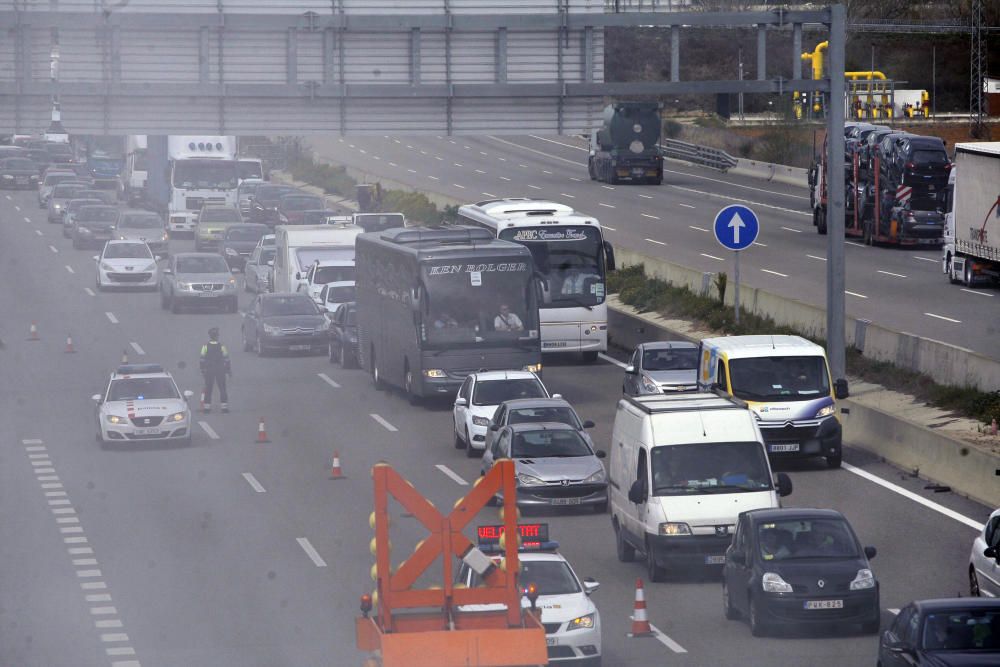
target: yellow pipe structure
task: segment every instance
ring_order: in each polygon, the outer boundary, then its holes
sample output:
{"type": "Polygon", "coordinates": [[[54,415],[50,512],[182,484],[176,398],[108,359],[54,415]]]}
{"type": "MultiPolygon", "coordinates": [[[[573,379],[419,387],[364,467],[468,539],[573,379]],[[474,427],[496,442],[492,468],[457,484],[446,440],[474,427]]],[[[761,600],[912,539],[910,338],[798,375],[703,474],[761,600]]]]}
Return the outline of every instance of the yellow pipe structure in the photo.
{"type": "Polygon", "coordinates": [[[821,79],[823,74],[823,53],[829,46],[829,41],[823,41],[818,44],[812,53],[808,52],[801,54],[801,60],[810,62],[812,70],[812,78],[815,80],[821,79]]]}

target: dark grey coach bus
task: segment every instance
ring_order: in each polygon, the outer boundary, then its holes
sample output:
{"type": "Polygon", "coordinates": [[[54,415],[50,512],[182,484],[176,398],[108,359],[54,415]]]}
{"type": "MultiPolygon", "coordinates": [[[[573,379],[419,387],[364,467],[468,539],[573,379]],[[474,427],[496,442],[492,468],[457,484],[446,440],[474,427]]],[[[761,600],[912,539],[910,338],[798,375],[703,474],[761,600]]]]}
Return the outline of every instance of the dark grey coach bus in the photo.
{"type": "Polygon", "coordinates": [[[481,370],[523,369],[541,372],[541,350],[538,319],[539,286],[530,252],[525,246],[498,239],[487,230],[461,226],[397,228],[358,235],[356,242],[356,286],[359,363],[372,374],[376,389],[390,384],[404,389],[413,403],[426,396],[455,394],[469,373],[481,370]]]}

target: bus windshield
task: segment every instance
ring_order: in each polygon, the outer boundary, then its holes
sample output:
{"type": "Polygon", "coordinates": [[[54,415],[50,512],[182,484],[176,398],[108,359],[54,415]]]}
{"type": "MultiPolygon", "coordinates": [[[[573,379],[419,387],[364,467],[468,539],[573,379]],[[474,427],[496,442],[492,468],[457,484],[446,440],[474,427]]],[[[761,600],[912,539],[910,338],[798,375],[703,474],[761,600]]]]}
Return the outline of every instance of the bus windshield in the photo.
{"type": "Polygon", "coordinates": [[[529,262],[504,260],[499,262],[442,264],[437,262],[424,266],[422,282],[424,295],[422,337],[429,346],[439,345],[443,347],[487,345],[498,343],[508,345],[513,341],[538,339],[537,313],[531,287],[531,266],[529,262]]]}
{"type": "Polygon", "coordinates": [[[500,239],[516,242],[528,247],[532,254],[536,269],[543,279],[543,308],[590,307],[603,303],[605,298],[605,272],[602,237],[599,229],[587,226],[560,226],[556,227],[512,228],[502,230],[499,235],[500,239]]]}
{"type": "Polygon", "coordinates": [[[218,160],[192,159],[190,160],[180,160],[174,163],[173,174],[173,186],[177,188],[226,190],[235,188],[237,184],[237,172],[235,162],[230,160],[218,160]]]}

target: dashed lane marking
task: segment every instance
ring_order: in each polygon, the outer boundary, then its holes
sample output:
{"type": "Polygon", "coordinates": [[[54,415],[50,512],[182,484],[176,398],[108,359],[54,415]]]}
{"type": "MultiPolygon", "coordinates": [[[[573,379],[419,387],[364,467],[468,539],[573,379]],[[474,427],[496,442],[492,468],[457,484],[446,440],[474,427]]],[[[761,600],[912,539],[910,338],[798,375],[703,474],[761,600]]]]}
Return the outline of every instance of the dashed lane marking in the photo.
{"type": "Polygon", "coordinates": [[[574,199],[575,197],[576,196],[566,193],[564,193],[560,192],[559,194],[564,197],[574,199]]]}
{"type": "Polygon", "coordinates": [[[543,189],[540,187],[532,184],[528,184],[528,187],[534,189],[539,190],[543,189]]]}
{"type": "Polygon", "coordinates": [[[486,174],[487,172],[483,170],[479,169],[478,169],[473,170],[477,173],[482,174],[486,174]]]}
{"type": "Polygon", "coordinates": [[[211,426],[207,422],[203,421],[198,422],[199,425],[211,439],[216,440],[220,439],[220,437],[211,426]]]}
{"type": "MultiPolygon", "coordinates": [[[[24,218],[25,222],[30,223],[31,221],[31,219],[29,217],[25,216],[24,218]]],[[[36,230],[36,232],[40,232],[40,230],[36,230]]]]}
{"type": "Polygon", "coordinates": [[[828,260],[824,257],[816,256],[815,255],[807,254],[806,256],[809,258],[817,260],[826,262],[828,260]]]}
{"type": "Polygon", "coordinates": [[[788,274],[784,274],[779,272],[767,269],[761,268],[760,270],[763,272],[774,275],[784,278],[788,278],[789,276],[788,274]]]}
{"type": "Polygon", "coordinates": [[[583,179],[578,178],[576,177],[570,176],[569,179],[576,182],[582,182],[583,179]]]}
{"type": "Polygon", "coordinates": [[[393,162],[390,161],[388,164],[393,167],[397,167],[399,166],[397,163],[393,162]]]}
{"type": "Polygon", "coordinates": [[[935,314],[936,313],[925,312],[924,314],[927,316],[949,322],[951,323],[960,324],[961,320],[956,319],[941,315],[935,314]]]}
{"type": "Polygon", "coordinates": [[[929,262],[937,264],[939,263],[939,260],[938,260],[931,258],[916,256],[912,258],[918,261],[922,261],[929,262]]]}
{"type": "Polygon", "coordinates": [[[543,168],[542,172],[546,174],[551,175],[554,173],[548,170],[544,170],[543,168]]]}
{"type": "Polygon", "coordinates": [[[507,177],[503,176],[499,176],[500,179],[509,182],[511,179],[507,177]]]}
{"type": "Polygon", "coordinates": [[[649,199],[653,199],[653,197],[649,195],[642,194],[638,194],[639,197],[642,198],[649,199]]]}
{"type": "Polygon", "coordinates": [[[604,353],[599,352],[598,355],[599,358],[620,368],[624,368],[628,365],[604,353]]]}
{"type": "Polygon", "coordinates": [[[787,231],[794,233],[803,233],[802,230],[792,228],[784,226],[781,226],[781,229],[787,231]]]}
{"type": "Polygon", "coordinates": [[[90,288],[85,286],[84,291],[90,296],[95,296],[95,292],[90,288]]]}
{"type": "Polygon", "coordinates": [[[855,297],[864,299],[868,299],[868,296],[858,293],[847,290],[845,290],[845,294],[847,294],[855,297]]]}
{"type": "Polygon", "coordinates": [[[68,273],[73,274],[75,273],[75,271],[72,266],[68,265],[65,265],[65,268],[68,273]]]}
{"type": "Polygon", "coordinates": [[[613,209],[617,207],[613,205],[601,202],[598,202],[598,205],[604,207],[613,209]]]}
{"type": "Polygon", "coordinates": [[[602,228],[611,231],[617,231],[617,228],[607,225],[603,225],[602,228]]]}
{"type": "Polygon", "coordinates": [[[461,189],[466,189],[465,186],[458,184],[454,184],[453,182],[452,186],[461,189]]]}
{"type": "Polygon", "coordinates": [[[995,296],[993,294],[981,291],[966,289],[968,288],[960,288],[960,291],[966,292],[972,294],[979,296],[991,297],[995,296]]]}
{"type": "Polygon", "coordinates": [[[324,373],[318,373],[317,376],[333,388],[340,388],[341,385],[324,373]]]}
{"type": "Polygon", "coordinates": [[[867,247],[865,245],[860,243],[849,241],[845,241],[845,244],[857,247],[863,248],[867,247]]]}
{"type": "Polygon", "coordinates": [[[693,209],[697,208],[695,206],[683,203],[679,203],[680,206],[687,208],[693,209]]]}
{"type": "Polygon", "coordinates": [[[41,230],[37,229],[35,231],[36,235],[41,237],[43,234],[41,230]]]}
{"type": "Polygon", "coordinates": [[[382,426],[387,430],[391,432],[395,432],[399,430],[398,429],[382,417],[375,413],[370,413],[371,418],[382,426]]]}
{"type": "Polygon", "coordinates": [[[266,491],[264,488],[251,472],[243,472],[242,476],[252,488],[256,493],[265,493],[266,491]]]}
{"type": "Polygon", "coordinates": [[[428,179],[429,178],[433,180],[438,181],[440,180],[439,177],[428,175],[428,179]]]}
{"type": "Polygon", "coordinates": [[[724,261],[724,259],[716,256],[704,253],[699,253],[701,256],[718,261],[724,261]]]}
{"type": "Polygon", "coordinates": [[[708,229],[698,226],[693,225],[689,225],[689,228],[694,230],[703,232],[708,233],[712,233],[708,229]]]}
{"type": "Polygon", "coordinates": [[[407,171],[410,173],[417,173],[417,171],[413,169],[409,168],[407,168],[407,171]]]}
{"type": "Polygon", "coordinates": [[[108,320],[113,324],[118,324],[119,322],[113,313],[109,311],[108,310],[105,314],[108,320]]]}
{"type": "Polygon", "coordinates": [[[443,464],[437,464],[435,467],[444,474],[458,484],[462,486],[468,485],[468,483],[460,476],[452,470],[447,466],[443,464]]]}
{"type": "Polygon", "coordinates": [[[663,246],[664,246],[668,245],[666,244],[668,243],[657,240],[649,238],[645,238],[644,240],[651,243],[663,246]]]}
{"type": "Polygon", "coordinates": [[[908,277],[905,275],[891,272],[882,270],[877,270],[877,273],[883,274],[885,275],[902,279],[906,279],[908,277]]]}
{"type": "Polygon", "coordinates": [[[316,567],[327,567],[327,563],[325,561],[319,554],[306,537],[296,538],[297,542],[316,567]]]}
{"type": "Polygon", "coordinates": [[[658,216],[650,214],[643,213],[639,214],[643,217],[651,219],[660,220],[658,216]]]}
{"type": "Polygon", "coordinates": [[[130,345],[137,355],[145,356],[145,351],[137,342],[131,341],[130,345]]]}
{"type": "Polygon", "coordinates": [[[481,192],[481,194],[488,197],[494,198],[497,196],[493,194],[486,192],[481,192]]]}
{"type": "Polygon", "coordinates": [[[614,186],[604,185],[600,186],[605,189],[612,190],[612,191],[616,189],[614,186]]]}

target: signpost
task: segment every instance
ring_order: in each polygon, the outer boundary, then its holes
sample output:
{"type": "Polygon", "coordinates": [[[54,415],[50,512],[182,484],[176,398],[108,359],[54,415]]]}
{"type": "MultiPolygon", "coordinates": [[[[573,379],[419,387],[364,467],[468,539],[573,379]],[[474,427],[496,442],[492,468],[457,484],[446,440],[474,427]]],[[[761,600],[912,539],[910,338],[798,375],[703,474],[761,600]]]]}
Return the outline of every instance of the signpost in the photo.
{"type": "Polygon", "coordinates": [[[720,210],[716,215],[713,227],[716,240],[724,247],[734,252],[734,280],[735,286],[734,297],[735,319],[739,324],[740,314],[740,274],[739,251],[748,247],[754,243],[759,233],[759,222],[755,213],[746,206],[738,205],[729,205],[720,210]]]}

